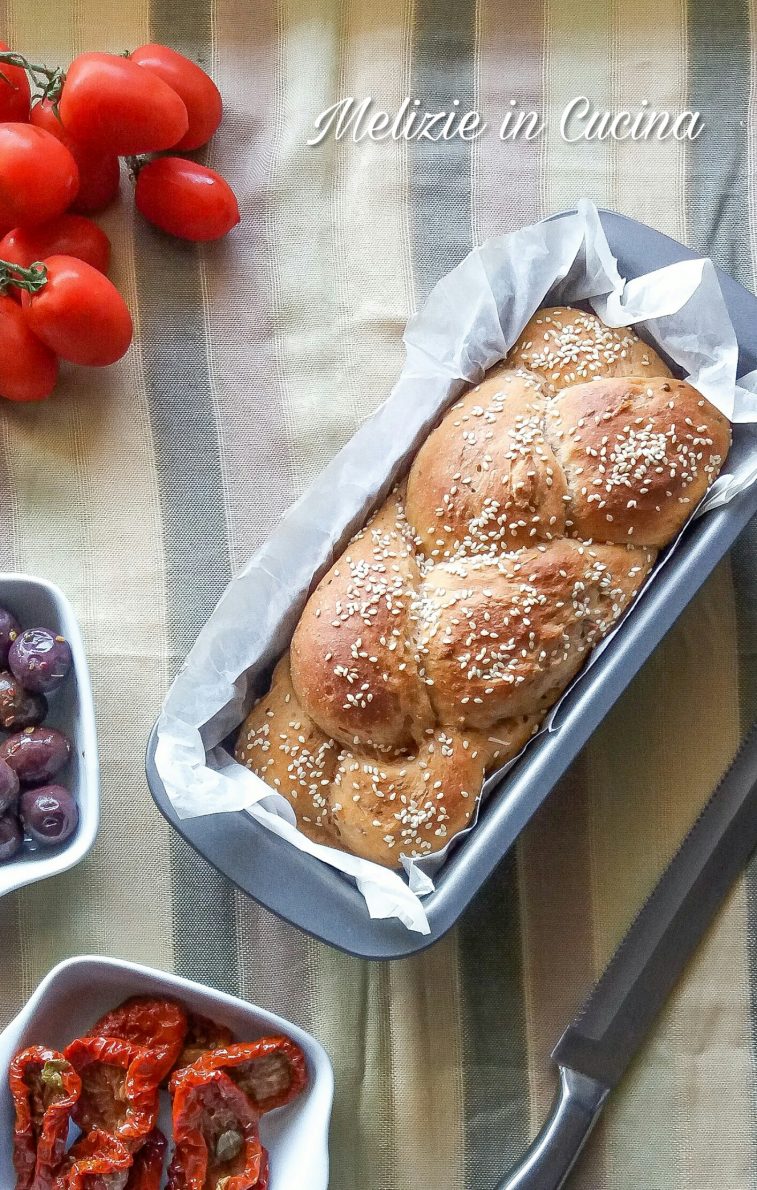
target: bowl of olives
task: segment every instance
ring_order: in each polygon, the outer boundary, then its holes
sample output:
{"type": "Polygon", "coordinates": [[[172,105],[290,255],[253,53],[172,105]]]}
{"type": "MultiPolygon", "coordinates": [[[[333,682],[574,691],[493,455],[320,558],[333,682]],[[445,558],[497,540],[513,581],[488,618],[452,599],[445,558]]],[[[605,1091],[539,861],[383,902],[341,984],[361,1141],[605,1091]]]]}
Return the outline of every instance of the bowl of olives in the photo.
{"type": "Polygon", "coordinates": [[[27,575],[0,575],[0,895],[71,868],[85,856],[94,842],[99,822],[99,774],[91,686],[79,629],[71,606],[60,590],[50,583],[27,575]]]}

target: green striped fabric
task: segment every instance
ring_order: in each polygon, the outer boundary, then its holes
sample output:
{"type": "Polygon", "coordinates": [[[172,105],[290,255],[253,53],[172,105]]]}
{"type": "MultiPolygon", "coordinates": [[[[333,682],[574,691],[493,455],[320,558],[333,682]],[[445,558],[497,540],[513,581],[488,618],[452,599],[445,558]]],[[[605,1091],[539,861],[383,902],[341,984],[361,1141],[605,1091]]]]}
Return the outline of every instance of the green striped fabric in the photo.
{"type": "MultiPolygon", "coordinates": [[[[757,252],[754,186],[757,4],[752,0],[510,0],[107,0],[0,0],[0,36],[35,59],[64,63],[83,48],[122,50],[152,39],[172,43],[212,70],[228,101],[224,128],[203,157],[226,173],[242,199],[243,223],[226,242],[202,249],[166,241],[135,218],[125,179],[123,202],[101,219],[114,244],[114,276],[136,316],[137,344],[119,367],[67,373],[58,396],[43,408],[4,407],[0,412],[0,566],[42,574],[64,586],[81,618],[93,670],[103,768],[103,824],[97,846],[80,869],[0,901],[0,1025],[8,1021],[51,965],[70,954],[98,951],[172,969],[279,1011],[318,1034],[335,1062],[332,1190],[490,1190],[542,1121],[555,1086],[548,1053],[728,760],[757,708],[757,526],[751,527],[613,711],[456,929],[436,947],[400,964],[371,966],[311,941],[248,901],[167,829],[150,801],[143,774],[144,744],[168,684],[225,584],[297,495],[387,394],[402,364],[402,326],[434,283],[475,244],[587,197],[652,224],[708,254],[751,289],[757,252]],[[317,112],[346,95],[370,96],[391,112],[410,94],[427,107],[476,107],[495,126],[511,102],[543,112],[550,126],[540,139],[501,143],[492,133],[472,143],[308,141],[317,112]],[[556,134],[564,103],[585,92],[599,108],[698,108],[707,130],[696,143],[566,144],[556,134]]],[[[739,884],[600,1125],[572,1183],[581,1190],[751,1190],[757,1187],[757,866],[739,884]]]]}

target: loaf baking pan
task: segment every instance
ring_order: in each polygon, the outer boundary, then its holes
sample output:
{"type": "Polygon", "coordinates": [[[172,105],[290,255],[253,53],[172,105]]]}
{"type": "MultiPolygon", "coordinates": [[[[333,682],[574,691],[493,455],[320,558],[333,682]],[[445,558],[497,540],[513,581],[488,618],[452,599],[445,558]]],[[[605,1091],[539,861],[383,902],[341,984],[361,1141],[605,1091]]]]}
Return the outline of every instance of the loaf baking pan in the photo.
{"type": "MultiPolygon", "coordinates": [[[[679,544],[626,617],[619,631],[562,703],[557,731],[540,734],[504,777],[494,782],[482,807],[477,826],[461,840],[435,878],[436,889],[422,901],[431,927],[428,936],[410,932],[399,921],[370,919],[359,891],[347,878],[266,830],[244,812],[179,819],[166,794],[155,767],[155,731],[148,746],[147,777],[159,808],[180,833],[212,863],[257,901],[315,936],[350,953],[366,958],[385,959],[410,955],[439,939],[456,921],[657,644],[757,510],[757,483],[724,506],[711,510],[687,527],[679,544]]],[[[617,214],[601,211],[601,221],[621,273],[629,279],[698,255],[658,232],[617,214]]],[[[739,376],[757,368],[757,298],[720,271],[718,277],[739,344],[739,376]]]]}

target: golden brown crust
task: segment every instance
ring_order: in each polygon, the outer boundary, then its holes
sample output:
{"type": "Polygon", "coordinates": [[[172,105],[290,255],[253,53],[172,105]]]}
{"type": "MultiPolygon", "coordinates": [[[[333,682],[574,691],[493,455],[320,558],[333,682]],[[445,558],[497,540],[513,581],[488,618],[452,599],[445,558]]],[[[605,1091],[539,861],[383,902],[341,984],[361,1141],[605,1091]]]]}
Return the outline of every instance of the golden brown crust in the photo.
{"type": "Polygon", "coordinates": [[[559,308],[538,312],[507,359],[451,408],[417,455],[408,475],[407,494],[398,488],[350,543],[308,600],[288,654],[276,668],[271,688],[241,728],[236,755],[293,805],[300,829],[313,839],[395,868],[401,855],[420,856],[439,849],[470,821],[485,774],[516,755],[581,666],[592,647],[617,623],[654,563],[656,550],[671,540],[715,477],[731,443],[729,423],[692,386],[673,379],[663,361],[631,331],[606,329],[595,316],[559,308]]]}
{"type": "Polygon", "coordinates": [[[528,369],[540,378],[545,395],[552,395],[566,387],[590,381],[597,377],[635,376],[641,377],[670,377],[670,370],[660,357],[629,328],[609,328],[594,314],[568,307],[553,307],[539,310],[529,322],[508,356],[508,366],[528,369]]]}
{"type": "Polygon", "coordinates": [[[389,867],[398,866],[400,854],[421,856],[440,849],[460,830],[467,826],[473,814],[484,776],[485,756],[459,734],[437,730],[414,754],[391,759],[370,757],[344,750],[338,767],[333,790],[333,820],[340,842],[344,849],[389,867]]]}
{"type": "Polygon", "coordinates": [[[632,598],[652,564],[654,552],[625,547],[594,545],[565,539],[491,559],[476,557],[461,558],[433,567],[421,591],[423,632],[420,644],[427,672],[432,675],[431,698],[440,723],[461,728],[469,726],[484,730],[499,720],[546,710],[580,668],[591,648],[612,626],[632,598]]]}
{"type": "Polygon", "coordinates": [[[728,453],[731,438],[729,421],[689,384],[674,379],[656,378],[647,379],[603,379],[563,389],[550,403],[547,431],[567,479],[570,496],[568,526],[570,533],[581,538],[609,542],[624,542],[661,547],[675,536],[706,491],[728,453]]]}
{"type": "Polygon", "coordinates": [[[410,614],[420,577],[399,492],[394,492],[361,532],[356,535],[309,599],[292,641],[292,681],[303,706],[323,729],[347,745],[406,747],[420,740],[433,721],[430,704],[418,671],[410,614]]]}
{"type": "Polygon", "coordinates": [[[463,737],[483,758],[485,770],[487,774],[500,768],[519,754],[528,741],[537,731],[543,718],[543,713],[536,713],[500,720],[492,724],[484,730],[466,727],[463,737]]]}
{"type": "Polygon", "coordinates": [[[486,768],[515,756],[535,729],[537,719],[520,719],[496,725],[493,733],[461,733],[429,730],[419,747],[408,753],[373,753],[344,748],[318,728],[301,707],[291,682],[288,653],[277,664],[269,692],[257,703],[241,727],[234,754],[238,762],[247,766],[293,805],[299,829],[316,843],[344,849],[390,867],[398,866],[400,854],[422,855],[438,849],[470,821],[486,768]]]}
{"type": "Polygon", "coordinates": [[[407,516],[428,559],[447,559],[458,553],[482,553],[511,549],[565,534],[565,481],[544,434],[546,402],[533,375],[508,369],[496,369],[454,405],[420,449],[408,475],[407,516]]]}
{"type": "Polygon", "coordinates": [[[288,654],[284,654],[274,671],[270,690],[254,707],[240,729],[235,748],[235,760],[249,768],[292,804],[301,830],[316,842],[329,844],[333,842],[328,794],[339,760],[339,746],[314,723],[302,708],[292,686],[288,654]]]}

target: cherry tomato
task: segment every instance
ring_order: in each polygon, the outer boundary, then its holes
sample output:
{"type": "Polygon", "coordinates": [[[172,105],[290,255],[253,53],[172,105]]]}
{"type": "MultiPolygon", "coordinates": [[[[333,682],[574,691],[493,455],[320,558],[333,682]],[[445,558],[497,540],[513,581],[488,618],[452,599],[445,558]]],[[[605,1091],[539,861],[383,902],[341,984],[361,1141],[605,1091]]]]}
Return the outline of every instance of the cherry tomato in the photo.
{"type": "Polygon", "coordinates": [[[76,161],[79,171],[80,186],[75,200],[71,205],[71,211],[83,214],[92,214],[104,209],[117,196],[120,185],[120,164],[117,156],[111,152],[107,153],[80,144],[66,131],[50,100],[44,99],[32,108],[30,122],[48,132],[67,147],[76,161]]]}
{"type": "Polygon", "coordinates": [[[105,232],[89,219],[77,214],[64,214],[55,220],[29,228],[17,228],[8,233],[0,242],[0,259],[20,265],[25,268],[52,255],[67,255],[83,260],[102,273],[107,273],[110,259],[110,242],[105,232]]]}
{"type": "Polygon", "coordinates": [[[53,255],[44,261],[47,271],[47,282],[36,294],[22,293],[22,308],[33,333],[60,357],[77,364],[93,366],[104,366],[115,362],[123,356],[130,344],[133,332],[131,316],[118,290],[104,275],[85,262],[67,255],[53,255]]]}
{"type": "Polygon", "coordinates": [[[79,184],[78,169],[70,151],[50,134],[39,128],[23,123],[0,123],[0,225],[8,226],[31,225],[47,221],[63,213],[75,198],[79,184]]]}
{"type": "Polygon", "coordinates": [[[0,295],[0,396],[19,402],[29,402],[45,399],[53,390],[58,376],[58,362],[55,354],[32,333],[20,306],[7,295],[0,295]]]}
{"type": "Polygon", "coordinates": [[[77,162],[81,161],[80,167],[80,188],[76,199],[70,208],[73,212],[83,214],[93,214],[103,210],[117,197],[120,188],[121,172],[119,158],[114,156],[94,156],[82,161],[82,153],[78,150],[74,155],[77,162]]]}
{"type": "Polygon", "coordinates": [[[194,162],[171,156],[155,159],[142,168],[138,175],[135,194],[136,206],[145,218],[169,234],[192,241],[206,241],[222,237],[241,220],[235,195],[225,179],[215,172],[194,162]]]}
{"type": "Polygon", "coordinates": [[[128,58],[104,53],[85,53],[76,58],[69,68],[59,102],[60,115],[65,129],[79,143],[116,155],[134,155],[166,149],[174,145],[186,134],[189,122],[186,107],[176,92],[154,73],[142,69],[128,58]]]}
{"type": "Polygon", "coordinates": [[[221,94],[212,79],[195,63],[172,49],[159,44],[147,44],[132,52],[131,60],[158,76],[178,94],[186,106],[189,122],[187,133],[172,147],[178,150],[192,150],[204,145],[217,129],[222,117],[223,107],[221,94]]]}
{"type": "MultiPolygon", "coordinates": [[[[30,108],[30,86],[28,77],[25,70],[21,67],[0,63],[0,74],[5,77],[0,77],[0,122],[23,122],[29,120],[30,108]]],[[[0,51],[9,51],[10,47],[0,40],[0,51]]]]}

